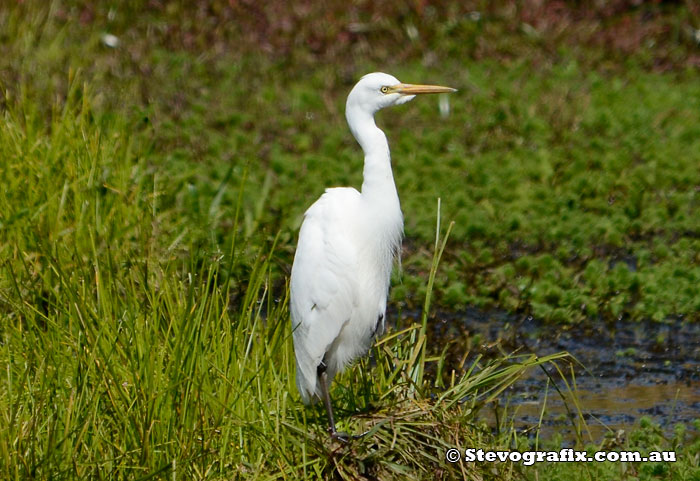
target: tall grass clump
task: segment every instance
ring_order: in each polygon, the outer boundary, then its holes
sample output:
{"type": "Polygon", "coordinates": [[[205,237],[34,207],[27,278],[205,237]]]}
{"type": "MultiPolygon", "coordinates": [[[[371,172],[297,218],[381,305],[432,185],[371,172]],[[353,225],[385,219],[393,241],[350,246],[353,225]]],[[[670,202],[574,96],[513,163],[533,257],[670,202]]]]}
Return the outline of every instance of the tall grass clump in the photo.
{"type": "MultiPolygon", "coordinates": [[[[433,477],[437,468],[445,479],[479,474],[484,467],[446,464],[443,453],[448,447],[497,443],[490,433],[474,424],[474,415],[530,367],[563,358],[524,356],[484,365],[477,361],[464,376],[437,371],[438,382],[428,382],[426,365],[444,366],[444,356],[429,357],[425,316],[423,322],[389,334],[377,346],[373,370],[366,359],[340,377],[335,396],[343,427],[353,432],[369,430],[369,435],[344,447],[330,442],[321,408],[304,409],[293,386],[294,366],[284,281],[274,276],[274,243],[253,245],[238,227],[243,191],[238,192],[239,205],[220,206],[222,187],[203,202],[215,211],[209,218],[232,217],[234,226],[224,236],[226,247],[210,242],[206,224],[194,226],[179,201],[178,172],[148,157],[149,139],[118,116],[99,115],[91,109],[88,89],[72,79],[70,94],[44,117],[30,95],[6,102],[0,130],[0,171],[6,186],[0,193],[0,329],[0,478],[5,479],[167,479],[371,478],[396,479],[433,477]]],[[[431,279],[435,276],[439,257],[436,253],[431,279]]]]}
{"type": "Polygon", "coordinates": [[[168,197],[167,182],[158,182],[158,176],[169,177],[138,154],[126,125],[93,117],[84,89],[75,87],[64,105],[55,107],[47,124],[31,108],[31,99],[23,99],[4,113],[0,131],[1,169],[7,185],[0,197],[3,216],[1,297],[3,378],[0,405],[3,421],[0,454],[3,478],[112,478],[116,473],[131,478],[182,469],[182,479],[203,476],[220,462],[230,467],[232,461],[257,465],[271,442],[268,402],[285,403],[290,375],[284,302],[264,305],[269,255],[255,255],[241,310],[229,311],[231,262],[220,255],[193,251],[185,255],[172,247],[179,236],[171,206],[160,206],[159,197],[168,197]],[[271,320],[263,327],[262,309],[271,320]],[[264,406],[251,402],[264,399],[264,406]]]}

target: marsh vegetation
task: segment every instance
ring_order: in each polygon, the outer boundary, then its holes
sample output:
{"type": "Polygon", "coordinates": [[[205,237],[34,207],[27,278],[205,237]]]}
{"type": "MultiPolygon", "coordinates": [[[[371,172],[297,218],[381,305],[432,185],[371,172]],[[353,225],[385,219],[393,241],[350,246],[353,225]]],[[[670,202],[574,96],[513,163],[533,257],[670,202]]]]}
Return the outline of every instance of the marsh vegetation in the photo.
{"type": "MultiPolygon", "coordinates": [[[[306,2],[290,8],[283,2],[91,2],[57,1],[4,3],[0,8],[0,345],[0,476],[4,479],[608,479],[698,479],[698,440],[691,422],[669,429],[645,420],[601,439],[585,438],[585,406],[577,402],[570,354],[514,351],[502,342],[497,356],[484,355],[478,333],[455,320],[467,309],[536,318],[554,332],[631,323],[695,323],[700,321],[700,237],[697,194],[700,183],[700,87],[698,71],[700,12],[692,2],[608,2],[603,6],[549,2],[487,2],[391,4],[328,2],[324,9],[306,2]],[[388,71],[402,80],[444,83],[461,89],[450,100],[449,115],[440,118],[438,100],[419,103],[377,119],[389,137],[406,227],[401,271],[396,270],[391,295],[392,328],[368,358],[340,377],[334,396],[343,429],[371,434],[346,448],[329,443],[322,409],[304,409],[295,390],[286,286],[302,211],[329,185],[360,185],[362,157],[344,122],[343,101],[357,77],[374,70],[388,71]],[[444,450],[453,447],[558,448],[562,439],[521,433],[507,415],[494,428],[478,414],[498,402],[518,379],[542,365],[572,406],[570,428],[580,433],[579,447],[678,451],[678,463],[536,465],[447,463],[444,450]],[[431,326],[448,318],[456,326],[452,337],[439,338],[431,326]],[[442,224],[436,226],[438,197],[442,224]]],[[[697,389],[697,368],[687,379],[697,389]]]]}

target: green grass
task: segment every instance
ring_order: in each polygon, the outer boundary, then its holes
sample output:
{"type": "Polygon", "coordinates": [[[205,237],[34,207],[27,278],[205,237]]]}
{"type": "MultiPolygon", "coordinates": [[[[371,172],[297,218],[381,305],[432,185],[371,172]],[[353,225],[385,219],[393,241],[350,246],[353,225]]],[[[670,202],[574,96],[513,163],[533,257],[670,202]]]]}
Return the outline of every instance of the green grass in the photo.
{"type": "MultiPolygon", "coordinates": [[[[431,24],[410,8],[400,20],[418,25],[431,41],[409,43],[398,57],[389,54],[398,30],[388,24],[372,34],[380,45],[367,56],[344,55],[344,66],[298,47],[291,56],[263,56],[249,44],[239,52],[226,42],[246,33],[210,20],[229,2],[210,2],[211,10],[172,6],[152,11],[133,1],[122,6],[29,2],[0,8],[0,177],[0,376],[0,476],[4,479],[313,479],[317,478],[438,479],[592,479],[614,475],[622,479],[697,479],[697,442],[686,432],[665,440],[656,427],[643,424],[617,446],[677,450],[682,461],[674,465],[630,467],[479,465],[447,464],[443,454],[448,447],[526,447],[506,418],[495,435],[478,420],[478,411],[502,398],[503,391],[529,368],[554,362],[566,373],[566,355],[537,358],[523,353],[492,363],[478,360],[463,372],[453,372],[427,326],[433,309],[457,311],[466,306],[494,307],[563,323],[652,318],[661,322],[676,314],[697,322],[700,269],[696,192],[700,181],[700,91],[696,69],[650,72],[646,49],[612,69],[598,49],[561,43],[552,58],[545,40],[533,40],[496,15],[478,24],[441,10],[431,24]],[[405,319],[375,348],[373,361],[363,360],[339,379],[332,392],[342,428],[356,433],[370,428],[373,434],[345,449],[328,442],[322,408],[303,408],[293,385],[293,360],[287,308],[287,279],[301,213],[328,185],[360,185],[362,157],[342,118],[345,95],[359,75],[380,68],[410,82],[437,82],[458,87],[449,117],[440,118],[435,99],[421,99],[378,116],[389,137],[406,223],[403,272],[394,279],[391,303],[400,310],[423,310],[420,324],[405,319]],[[435,240],[435,199],[450,236],[435,240]],[[111,50],[100,41],[105,31],[119,35],[120,47],[111,50]],[[498,55],[485,61],[478,54],[490,38],[498,55]]],[[[681,6],[671,17],[686,21],[688,13],[681,6]]],[[[679,44],[669,51],[676,55],[692,47],[679,44]]]]}
{"type": "MultiPolygon", "coordinates": [[[[5,112],[0,137],[4,172],[14,172],[0,201],[3,217],[2,312],[0,355],[5,364],[0,399],[0,471],[4,479],[203,479],[336,478],[426,479],[439,470],[443,479],[465,477],[508,479],[532,474],[513,465],[448,464],[443,458],[447,448],[470,446],[501,448],[526,446],[505,420],[499,435],[477,422],[477,411],[497,400],[525,371],[542,364],[567,363],[566,353],[549,356],[511,355],[490,364],[477,359],[463,375],[444,370],[444,356],[428,355],[427,320],[385,337],[375,349],[376,367],[364,361],[341,377],[333,392],[341,427],[351,432],[370,430],[371,434],[347,448],[330,443],[322,408],[306,409],[299,401],[293,383],[294,365],[286,298],[273,294],[275,242],[258,247],[233,235],[226,250],[219,253],[191,248],[186,256],[175,240],[182,236],[171,209],[160,207],[166,185],[138,154],[138,147],[123,122],[92,116],[86,91],[75,85],[65,106],[54,108],[49,125],[44,127],[27,100],[5,112]],[[245,282],[233,277],[241,251],[254,258],[245,282]]],[[[428,293],[447,239],[435,238],[428,293]]],[[[217,207],[215,195],[208,202],[209,213],[217,207]]],[[[432,300],[426,296],[424,309],[428,312],[432,300]]],[[[586,424],[576,423],[581,434],[586,424]]],[[[674,471],[673,465],[657,468],[674,471]]]]}
{"type": "MultiPolygon", "coordinates": [[[[226,252],[232,228],[232,205],[240,207],[240,233],[258,245],[278,237],[276,287],[280,291],[291,260],[302,211],[330,185],[361,185],[362,157],[344,122],[343,104],[351,84],[365,72],[382,68],[407,81],[449,83],[461,90],[450,98],[452,113],[441,119],[435,99],[418,99],[409,105],[378,115],[389,136],[406,224],[405,270],[392,294],[393,301],[414,309],[421,307],[430,260],[423,247],[431,242],[435,199],[442,197],[444,219],[456,221],[434,289],[436,302],[447,311],[472,306],[529,314],[557,323],[576,323],[594,319],[665,320],[678,315],[696,322],[700,308],[695,292],[700,276],[696,186],[700,184],[700,99],[696,68],[660,73],[647,70],[645,49],[616,68],[590,61],[601,54],[593,48],[582,50],[560,43],[557,57],[541,59],[543,45],[508,32],[508,16],[488,17],[481,30],[441,30],[454,19],[424,25],[436,35],[432,51],[441,61],[428,67],[409,56],[402,62],[352,56],[344,70],[334,63],[311,63],[303,58],[262,57],[254,51],[228,51],[217,43],[209,50],[197,45],[211,35],[224,44],[233,32],[222,27],[214,34],[189,23],[176,23],[177,10],[142,12],[135,4],[123,10],[92,9],[55,2],[49,10],[30,3],[0,16],[10,41],[4,48],[2,84],[10,98],[36,98],[42,114],[67,93],[71,70],[90,82],[93,106],[100,114],[121,117],[140,145],[138,155],[167,187],[158,193],[158,201],[177,217],[164,228],[179,230],[178,245],[226,252]],[[499,49],[530,48],[520,59],[463,60],[456,47],[473,56],[474,45],[458,42],[459,35],[498,39],[499,49]],[[118,33],[121,46],[111,50],[99,40],[104,32],[118,33]],[[181,46],[168,32],[186,30],[195,43],[181,46]],[[73,19],[81,11],[91,19],[86,25],[73,19]],[[130,10],[138,20],[126,22],[130,10]]],[[[674,22],[694,22],[681,7],[674,22]]],[[[244,255],[238,267],[245,273],[253,259],[244,255]]],[[[181,18],[206,14],[182,10],[181,18]]]]}
{"type": "Polygon", "coordinates": [[[63,109],[55,108],[49,128],[40,127],[32,112],[11,109],[5,113],[0,141],[5,172],[14,173],[1,202],[8,241],[3,245],[2,286],[3,313],[1,355],[6,364],[0,406],[4,425],[0,439],[0,470],[4,479],[100,479],[124,478],[222,479],[236,474],[251,478],[337,476],[351,480],[360,472],[386,478],[410,472],[424,478],[432,465],[455,471],[442,458],[445,449],[459,441],[487,442],[488,433],[463,421],[509,386],[528,368],[567,358],[564,354],[545,357],[516,356],[495,364],[474,364],[470,374],[440,383],[439,397],[430,401],[431,385],[422,379],[426,361],[425,325],[394,333],[378,344],[377,366],[370,370],[366,362],[344,375],[335,391],[342,426],[355,433],[371,428],[372,434],[345,451],[330,443],[321,409],[307,410],[299,401],[292,382],[294,365],[286,297],[277,298],[271,293],[274,244],[257,249],[245,288],[239,289],[230,274],[234,269],[237,238],[232,237],[228,252],[216,255],[194,251],[187,257],[177,257],[168,238],[169,210],[159,208],[159,183],[156,173],[139,161],[123,124],[92,117],[84,90],[74,89],[63,109]],[[240,292],[241,296],[233,306],[229,299],[240,292]]]}

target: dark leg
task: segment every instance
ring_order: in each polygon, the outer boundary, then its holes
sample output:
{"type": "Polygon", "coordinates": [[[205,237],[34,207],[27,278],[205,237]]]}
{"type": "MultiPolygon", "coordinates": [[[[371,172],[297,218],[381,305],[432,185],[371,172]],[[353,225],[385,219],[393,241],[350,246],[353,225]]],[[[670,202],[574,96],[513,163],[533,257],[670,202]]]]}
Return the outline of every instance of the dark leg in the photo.
{"type": "Polygon", "coordinates": [[[320,363],[317,369],[317,373],[321,388],[323,400],[327,413],[329,421],[329,428],[328,430],[332,438],[344,442],[348,442],[349,438],[348,434],[343,432],[337,432],[335,426],[335,425],[330,396],[328,390],[328,382],[327,384],[328,377],[326,371],[327,365],[323,362],[320,363]]]}

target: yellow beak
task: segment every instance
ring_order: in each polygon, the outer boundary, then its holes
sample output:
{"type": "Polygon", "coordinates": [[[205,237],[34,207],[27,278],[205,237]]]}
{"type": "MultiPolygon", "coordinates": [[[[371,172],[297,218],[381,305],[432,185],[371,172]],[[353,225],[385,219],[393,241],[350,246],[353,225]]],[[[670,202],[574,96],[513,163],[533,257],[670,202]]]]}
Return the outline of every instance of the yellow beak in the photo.
{"type": "Polygon", "coordinates": [[[393,91],[402,95],[416,95],[420,94],[443,93],[448,93],[455,92],[458,90],[453,88],[444,86],[432,85],[408,84],[401,83],[392,87],[393,91]]]}

